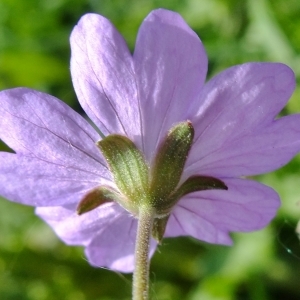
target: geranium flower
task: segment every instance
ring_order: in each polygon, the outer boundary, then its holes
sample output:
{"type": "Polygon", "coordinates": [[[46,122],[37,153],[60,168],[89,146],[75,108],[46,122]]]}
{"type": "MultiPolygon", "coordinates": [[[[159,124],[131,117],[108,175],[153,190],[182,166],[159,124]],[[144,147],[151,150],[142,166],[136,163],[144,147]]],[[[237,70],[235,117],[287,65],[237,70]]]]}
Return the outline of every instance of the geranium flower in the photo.
{"type": "MultiPolygon", "coordinates": [[[[295,87],[294,73],[287,66],[277,63],[249,63],[232,67],[220,73],[206,83],[207,57],[201,41],[178,14],[167,10],[160,9],[151,12],[141,25],[132,56],[123,38],[106,18],[95,14],[84,15],[71,34],[71,72],[75,90],[81,105],[88,116],[104,135],[117,134],[128,137],[143,154],[151,169],[158,150],[170,129],[179,123],[188,121],[194,128],[194,137],[180,181],[182,183],[191,176],[198,175],[212,177],[222,181],[229,190],[209,190],[192,192],[183,196],[171,210],[164,236],[169,237],[187,235],[209,243],[230,245],[232,241],[228,233],[236,231],[247,232],[265,227],[275,215],[280,204],[278,194],[269,187],[243,177],[269,172],[286,164],[300,149],[300,115],[294,115],[275,119],[290,97],[295,87]]],[[[118,190],[106,161],[96,143],[104,138],[85,119],[62,102],[50,95],[24,88],[18,88],[0,92],[0,137],[15,153],[0,152],[0,193],[12,201],[37,207],[36,213],[50,225],[66,244],[84,246],[89,262],[95,266],[102,266],[125,272],[133,271],[134,242],[137,224],[136,218],[119,204],[114,202],[104,204],[79,216],[76,211],[78,205],[87,194],[100,186],[108,186],[118,190]]],[[[156,242],[151,240],[151,255],[155,250],[156,242]]]]}

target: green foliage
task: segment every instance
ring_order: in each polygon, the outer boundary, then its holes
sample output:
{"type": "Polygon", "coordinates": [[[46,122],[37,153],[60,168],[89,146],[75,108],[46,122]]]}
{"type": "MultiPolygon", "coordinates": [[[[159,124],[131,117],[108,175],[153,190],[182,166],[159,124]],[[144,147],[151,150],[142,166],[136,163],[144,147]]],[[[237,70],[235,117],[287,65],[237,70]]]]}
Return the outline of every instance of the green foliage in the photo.
{"type": "MultiPolygon", "coordinates": [[[[148,12],[154,8],[163,7],[179,12],[200,36],[206,48],[210,60],[209,77],[232,65],[250,61],[278,61],[288,64],[295,72],[298,82],[298,87],[283,114],[299,112],[300,108],[300,0],[167,0],[100,0],[54,0],[50,1],[36,0],[0,0],[0,89],[21,86],[26,86],[44,91],[64,100],[74,108],[79,109],[68,72],[70,52],[69,47],[69,34],[81,15],[87,12],[100,13],[111,19],[124,36],[132,50],[139,25],[148,12]]],[[[282,207],[278,216],[270,226],[260,232],[234,235],[235,244],[231,247],[209,245],[187,238],[166,239],[153,258],[151,267],[152,299],[171,300],[229,300],[238,299],[269,300],[300,299],[299,271],[300,267],[300,245],[294,229],[300,216],[300,158],[296,157],[290,164],[279,171],[259,177],[261,181],[273,187],[279,192],[282,199],[282,207]]],[[[45,224],[34,216],[32,208],[21,206],[0,198],[0,299],[9,300],[93,299],[98,300],[130,299],[132,278],[106,270],[91,268],[85,260],[82,249],[63,245],[45,224]]]]}

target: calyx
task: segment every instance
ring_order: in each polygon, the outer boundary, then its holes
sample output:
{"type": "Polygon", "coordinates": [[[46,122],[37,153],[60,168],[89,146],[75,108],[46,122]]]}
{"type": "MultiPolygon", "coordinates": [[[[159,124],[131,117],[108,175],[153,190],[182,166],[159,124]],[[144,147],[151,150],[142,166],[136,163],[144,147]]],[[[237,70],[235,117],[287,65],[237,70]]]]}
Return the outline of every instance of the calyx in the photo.
{"type": "Polygon", "coordinates": [[[216,178],[207,176],[195,175],[190,177],[180,185],[179,184],[186,160],[192,145],[194,134],[194,129],[190,121],[186,121],[178,124],[171,128],[167,135],[161,143],[158,150],[152,166],[150,168],[143,155],[131,140],[124,136],[115,134],[106,137],[97,144],[106,160],[115,181],[118,191],[108,186],[101,186],[89,192],[82,200],[79,204],[77,210],[79,214],[87,212],[106,202],[114,201],[118,203],[125,209],[138,218],[140,207],[155,209],[155,216],[152,235],[159,243],[162,240],[170,213],[175,205],[181,198],[187,194],[198,191],[212,189],[219,189],[228,190],[227,186],[220,180],[216,178]]]}

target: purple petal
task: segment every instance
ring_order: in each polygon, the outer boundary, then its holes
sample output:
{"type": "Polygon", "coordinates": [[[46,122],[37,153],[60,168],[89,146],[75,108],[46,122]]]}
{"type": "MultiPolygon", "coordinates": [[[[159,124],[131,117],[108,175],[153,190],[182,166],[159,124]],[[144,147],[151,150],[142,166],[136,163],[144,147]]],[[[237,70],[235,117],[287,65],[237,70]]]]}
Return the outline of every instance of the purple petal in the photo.
{"type": "MultiPolygon", "coordinates": [[[[112,223],[112,221],[94,239],[86,249],[85,251],[90,263],[94,266],[99,267],[107,267],[110,269],[123,272],[133,272],[134,268],[134,255],[137,225],[137,220],[127,213],[125,213],[112,223]]],[[[156,248],[156,242],[151,238],[149,256],[150,257],[152,256],[156,248]]]]}
{"type": "Polygon", "coordinates": [[[247,232],[260,229],[267,225],[275,215],[280,203],[279,197],[273,189],[254,181],[239,179],[223,179],[222,179],[228,187],[228,191],[214,190],[210,190],[198,192],[189,195],[181,200],[174,210],[169,220],[166,231],[166,237],[172,237],[182,235],[190,235],[197,239],[211,243],[230,245],[232,242],[228,232],[236,231],[247,232]]]}
{"type": "MultiPolygon", "coordinates": [[[[36,214],[49,224],[60,238],[67,244],[74,245],[81,245],[86,247],[85,251],[89,261],[93,266],[100,267],[107,267],[110,269],[123,272],[132,272],[134,268],[134,253],[137,225],[137,221],[126,211],[118,205],[114,203],[105,204],[90,212],[79,216],[76,212],[76,206],[60,207],[40,207],[36,209],[36,214]]],[[[153,255],[156,245],[155,241],[151,239],[151,244],[150,255],[153,255]]]]}
{"type": "Polygon", "coordinates": [[[95,236],[107,226],[117,220],[125,214],[125,211],[118,205],[114,203],[109,203],[103,205],[96,209],[88,213],[79,216],[76,211],[76,204],[63,207],[62,206],[56,207],[38,207],[36,210],[36,214],[51,226],[60,239],[64,241],[66,244],[73,245],[80,245],[87,246],[95,236]]]}
{"type": "Polygon", "coordinates": [[[95,235],[93,240],[87,247],[85,252],[89,261],[93,266],[100,267],[106,267],[110,269],[125,272],[132,272],[134,268],[134,254],[137,225],[137,221],[127,213],[118,216],[118,218],[108,222],[108,224],[102,228],[101,232],[95,235]]]}
{"type": "Polygon", "coordinates": [[[111,184],[110,181],[107,181],[102,178],[103,173],[101,168],[97,171],[93,172],[75,167],[62,165],[35,158],[2,152],[0,154],[0,185],[1,195],[13,201],[28,205],[37,206],[52,206],[63,205],[71,203],[78,203],[87,192],[102,183],[111,184]]]}
{"type": "Polygon", "coordinates": [[[137,89],[131,54],[123,38],[117,31],[110,21],[100,15],[92,14],[87,14],[82,17],[77,25],[74,29],[71,36],[71,47],[72,51],[71,64],[71,70],[74,87],[81,105],[92,120],[100,129],[106,135],[112,133],[124,134],[135,141],[140,145],[141,128],[137,89]]]}
{"type": "Polygon", "coordinates": [[[174,124],[187,118],[188,111],[192,104],[197,98],[204,83],[207,69],[207,58],[202,44],[197,35],[192,31],[179,14],[162,9],[158,9],[150,13],[148,17],[143,22],[139,30],[134,55],[135,68],[139,86],[139,94],[141,101],[141,105],[143,116],[144,152],[149,160],[153,155],[159,141],[174,124]]]}
{"type": "Polygon", "coordinates": [[[279,119],[264,127],[259,131],[246,134],[226,144],[219,150],[205,157],[198,167],[201,173],[208,174],[214,176],[246,176],[259,174],[271,171],[281,167],[290,161],[300,150],[300,115],[291,115],[279,119]]]}
{"type": "Polygon", "coordinates": [[[0,92],[1,101],[0,112],[1,116],[0,123],[0,137],[7,145],[17,152],[18,154],[0,153],[0,178],[1,194],[11,200],[30,205],[46,206],[73,203],[80,200],[85,193],[102,182],[110,181],[111,177],[99,150],[94,143],[100,139],[96,131],[78,114],[56,98],[33,90],[21,88],[0,92]]]}
{"type": "Polygon", "coordinates": [[[0,112],[0,138],[10,147],[19,154],[67,168],[81,169],[110,178],[103,158],[99,150],[95,144],[100,138],[96,131],[90,126],[86,120],[61,101],[49,95],[29,89],[20,88],[3,91],[0,94],[1,101],[0,112]]]}
{"type": "Polygon", "coordinates": [[[300,149],[300,121],[300,115],[287,117],[274,121],[275,117],[282,109],[290,97],[294,89],[295,83],[294,73],[285,65],[274,63],[250,63],[230,68],[218,75],[206,84],[201,94],[199,103],[200,107],[193,122],[196,132],[193,146],[186,164],[186,175],[198,173],[214,176],[242,176],[258,174],[273,170],[287,163],[300,149]]]}

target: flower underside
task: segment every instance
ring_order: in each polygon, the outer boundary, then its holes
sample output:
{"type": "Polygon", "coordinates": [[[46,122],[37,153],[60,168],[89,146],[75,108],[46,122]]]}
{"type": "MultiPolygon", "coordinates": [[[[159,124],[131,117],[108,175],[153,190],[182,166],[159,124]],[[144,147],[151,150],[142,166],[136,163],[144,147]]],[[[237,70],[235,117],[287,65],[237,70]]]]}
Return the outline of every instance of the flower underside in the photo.
{"type": "Polygon", "coordinates": [[[188,154],[192,146],[194,134],[194,129],[190,121],[186,121],[173,126],[164,139],[159,147],[152,167],[148,165],[143,155],[131,140],[124,136],[115,134],[110,135],[96,143],[105,158],[115,181],[118,191],[108,186],[101,186],[92,190],[82,199],[77,208],[78,214],[82,214],[91,210],[104,203],[115,201],[128,211],[133,215],[138,218],[140,209],[154,209],[155,213],[152,235],[159,243],[162,240],[170,213],[175,204],[185,195],[193,192],[211,189],[219,189],[228,190],[227,186],[220,180],[216,178],[207,176],[195,175],[190,177],[179,186],[180,180],[188,154]]]}

